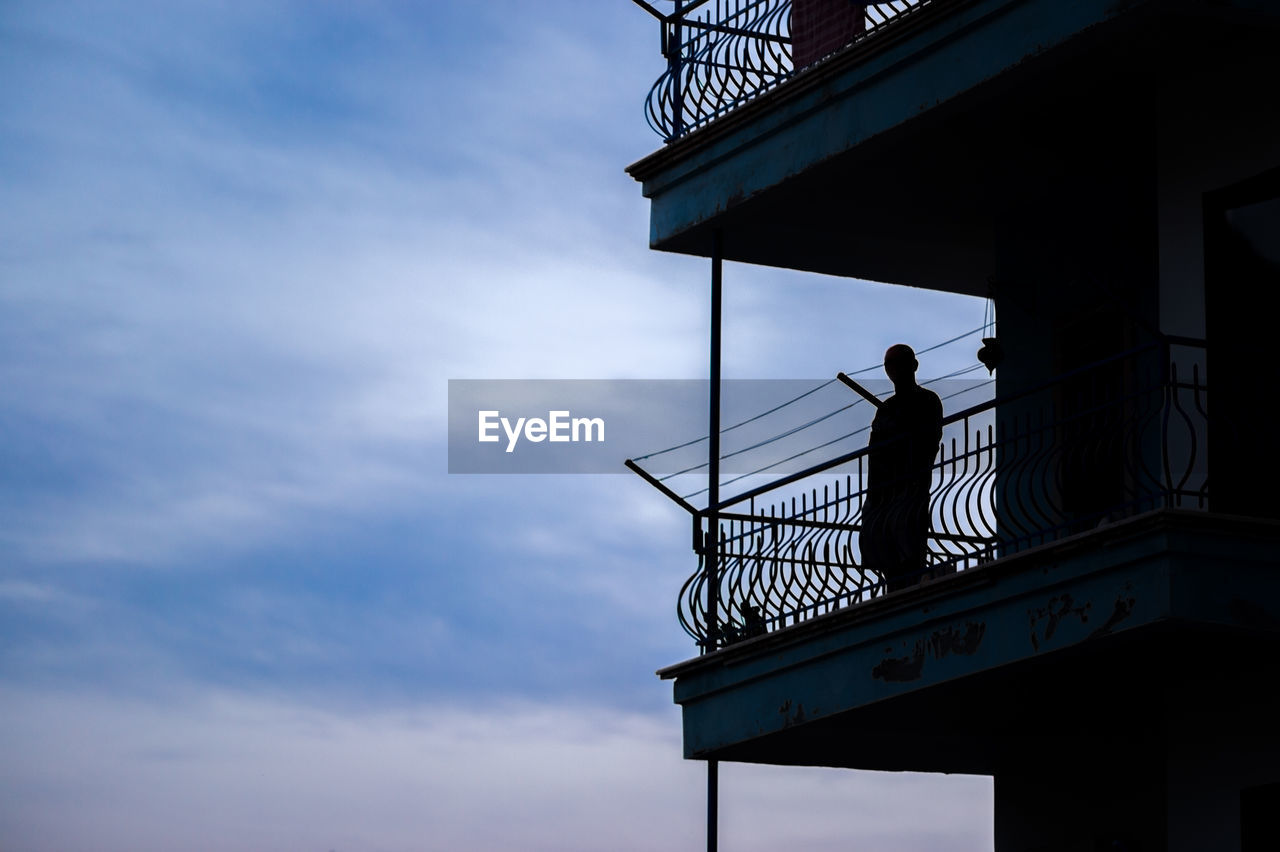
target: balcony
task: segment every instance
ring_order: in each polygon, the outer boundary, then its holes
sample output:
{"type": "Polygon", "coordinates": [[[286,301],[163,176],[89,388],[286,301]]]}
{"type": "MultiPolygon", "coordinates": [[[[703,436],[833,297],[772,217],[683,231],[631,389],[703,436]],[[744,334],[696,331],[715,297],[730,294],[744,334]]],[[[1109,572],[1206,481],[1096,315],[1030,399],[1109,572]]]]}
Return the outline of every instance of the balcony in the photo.
{"type": "MultiPolygon", "coordinates": [[[[1209,416],[1204,343],[1193,339],[1165,338],[944,417],[943,441],[932,469],[926,564],[912,584],[941,584],[958,575],[1068,539],[1077,540],[1131,518],[1161,509],[1207,510],[1210,498],[1206,452],[1209,416]]],[[[679,593],[679,622],[705,653],[887,596],[884,578],[863,567],[858,545],[867,495],[865,475],[871,447],[863,447],[698,510],[680,500],[692,516],[698,565],[679,593]],[[714,541],[715,559],[707,559],[714,541]]]]}
{"type": "Polygon", "coordinates": [[[947,0],[905,0],[868,4],[811,0],[675,0],[673,10],[666,14],[643,0],[633,0],[661,22],[661,49],[669,67],[652,86],[646,101],[646,117],[651,128],[667,142],[675,141],[780,85],[792,75],[837,52],[862,44],[874,45],[881,34],[930,9],[947,5],[947,0]]]}
{"type": "MultiPolygon", "coordinates": [[[[932,470],[927,565],[917,583],[889,592],[882,578],[862,567],[859,550],[867,451],[865,447],[698,510],[690,507],[699,562],[679,594],[679,620],[700,649],[697,655],[658,673],[675,681],[675,701],[683,707],[685,757],[763,763],[990,774],[1058,747],[1060,732],[1070,731],[1085,744],[1141,728],[1148,717],[1176,726],[1182,717],[1162,701],[1172,688],[1194,695],[1244,694],[1280,648],[1280,625],[1266,603],[1278,593],[1274,546],[1279,527],[1263,508],[1255,519],[1215,508],[1209,472],[1210,411],[1206,347],[1201,340],[1167,337],[945,417],[944,441],[932,470]],[[1119,717],[1095,712],[1099,704],[1122,709],[1119,717]]],[[[1232,441],[1233,423],[1214,421],[1214,448],[1232,441]]]]}
{"type": "Polygon", "coordinates": [[[627,167],[650,203],[650,247],[709,258],[720,234],[722,259],[986,297],[988,281],[1026,241],[1027,208],[1047,216],[1069,207],[1072,226],[1093,231],[1094,198],[1148,192],[1146,118],[1165,98],[1171,103],[1206,72],[1186,63],[1208,45],[1262,31],[1213,4],[1144,2],[1021,0],[943,0],[905,5],[872,4],[851,42],[797,70],[793,40],[796,2],[742,2],[737,4],[687,3],[662,19],[665,70],[648,95],[648,120],[668,143],[627,167]],[[875,11],[897,12],[874,22],[875,11]]]}

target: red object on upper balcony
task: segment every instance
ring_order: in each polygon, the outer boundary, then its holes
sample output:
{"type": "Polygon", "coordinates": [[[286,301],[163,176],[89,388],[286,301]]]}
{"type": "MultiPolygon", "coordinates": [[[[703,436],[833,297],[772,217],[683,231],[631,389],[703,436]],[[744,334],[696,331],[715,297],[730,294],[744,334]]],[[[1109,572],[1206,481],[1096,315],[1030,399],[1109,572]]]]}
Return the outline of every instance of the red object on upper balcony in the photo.
{"type": "Polygon", "coordinates": [[[791,23],[792,53],[794,68],[800,69],[849,44],[865,31],[866,25],[865,3],[848,0],[792,0],[791,23]]]}

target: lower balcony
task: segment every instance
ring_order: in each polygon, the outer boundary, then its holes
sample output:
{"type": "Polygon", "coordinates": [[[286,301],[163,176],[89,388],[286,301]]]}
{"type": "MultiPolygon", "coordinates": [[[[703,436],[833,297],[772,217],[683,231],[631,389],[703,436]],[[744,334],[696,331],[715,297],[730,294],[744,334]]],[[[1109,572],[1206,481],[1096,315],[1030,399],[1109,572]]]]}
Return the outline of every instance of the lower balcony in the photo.
{"type": "MultiPolygon", "coordinates": [[[[932,467],[925,563],[907,583],[935,583],[1063,540],[1084,540],[1114,524],[1160,509],[1211,510],[1207,453],[1210,427],[1205,347],[1199,340],[1163,339],[944,417],[942,442],[932,467]]],[[[678,610],[681,624],[706,652],[851,607],[864,607],[887,595],[886,579],[867,567],[858,551],[869,494],[867,473],[872,448],[865,447],[729,498],[693,514],[698,565],[680,592],[678,610]]],[[[1229,436],[1232,424],[1224,423],[1216,440],[1229,436]]]]}
{"type": "Polygon", "coordinates": [[[658,672],[675,683],[675,701],[683,707],[685,757],[749,762],[994,775],[1033,756],[1045,770],[1072,758],[1072,742],[1113,743],[1118,759],[1181,728],[1260,734],[1269,743],[1275,704],[1268,676],[1280,651],[1280,523],[1177,509],[1157,509],[1004,556],[932,582],[825,613],[779,630],[746,639],[658,672]],[[1247,708],[1224,726],[1213,722],[1216,707],[1247,708]]]}
{"type": "MultiPolygon", "coordinates": [[[[997,850],[1158,849],[1272,849],[1278,835],[1280,740],[1274,721],[1280,714],[1280,523],[1259,448],[1225,416],[1212,422],[1203,344],[1164,339],[945,418],[944,442],[933,469],[927,562],[917,583],[892,591],[861,562],[858,548],[865,492],[863,449],[698,511],[690,507],[701,564],[680,595],[681,622],[696,641],[700,655],[661,671],[682,710],[684,756],[708,761],[711,780],[721,761],[993,776],[995,844],[997,850]],[[813,482],[840,469],[840,484],[813,482]]],[[[1217,398],[1220,412],[1231,412],[1230,394],[1217,398]]]]}
{"type": "MultiPolygon", "coordinates": [[[[1275,670],[1280,634],[1280,522],[1216,511],[1209,483],[1210,411],[1204,346],[1198,341],[1165,339],[944,418],[944,442],[933,468],[927,562],[916,584],[887,593],[883,579],[859,563],[865,448],[693,513],[700,563],[680,595],[680,621],[696,641],[701,655],[663,670],[683,710],[685,755],[697,759],[986,774],[1017,764],[1043,749],[1067,760],[1072,742],[1111,743],[1117,735],[1133,748],[1164,749],[1172,732],[1215,725],[1215,700],[1235,709],[1225,728],[1267,736],[1275,703],[1258,673],[1275,670]],[[841,481],[815,487],[811,481],[839,470],[841,481]]],[[[1231,424],[1215,424],[1218,441],[1230,440],[1231,424]]]]}

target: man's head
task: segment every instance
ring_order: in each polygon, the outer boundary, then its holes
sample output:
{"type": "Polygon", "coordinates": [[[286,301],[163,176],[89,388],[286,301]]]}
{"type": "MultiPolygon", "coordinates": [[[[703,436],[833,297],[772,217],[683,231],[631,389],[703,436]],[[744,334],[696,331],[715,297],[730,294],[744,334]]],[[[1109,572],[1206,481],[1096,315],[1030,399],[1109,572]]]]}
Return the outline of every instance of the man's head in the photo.
{"type": "Polygon", "coordinates": [[[884,358],[884,368],[887,375],[896,387],[913,385],[915,382],[914,377],[918,364],[915,354],[911,347],[905,344],[895,344],[886,351],[884,358]]]}

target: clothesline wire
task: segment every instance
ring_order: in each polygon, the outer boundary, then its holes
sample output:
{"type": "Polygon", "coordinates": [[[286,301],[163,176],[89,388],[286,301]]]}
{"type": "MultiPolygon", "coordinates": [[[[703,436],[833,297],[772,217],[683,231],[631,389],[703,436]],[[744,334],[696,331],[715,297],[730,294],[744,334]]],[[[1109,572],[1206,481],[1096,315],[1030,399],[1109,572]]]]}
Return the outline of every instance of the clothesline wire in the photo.
{"type": "MultiPolygon", "coordinates": [[[[778,466],[863,433],[871,429],[868,425],[764,466],[722,482],[721,485],[729,485],[751,476],[767,472],[778,466]]],[[[920,384],[926,386],[947,379],[970,373],[983,368],[983,364],[976,364],[930,380],[920,384]]],[[[976,385],[957,391],[940,398],[946,400],[995,383],[992,378],[976,385]]],[[[680,497],[687,500],[707,492],[709,488],[705,487],[680,497]]],[[[706,462],[685,471],[691,472],[707,466],[706,462]]],[[[847,408],[857,403],[851,403],[847,408]]],[[[664,477],[662,481],[670,477],[664,477]]]]}
{"type": "MultiPolygon", "coordinates": [[[[857,405],[861,404],[865,401],[860,398],[808,421],[746,447],[720,455],[720,461],[725,460],[759,448],[807,429],[857,405]]],[[[926,386],[980,369],[982,364],[974,364],[967,367],[924,382],[921,386],[926,386]]],[[[704,461],[678,471],[659,477],[657,481],[664,482],[670,479],[706,468],[710,462],[704,461]]]]}
{"type": "MultiPolygon", "coordinates": [[[[720,430],[721,435],[755,422],[795,403],[835,383],[835,378],[821,383],[791,399],[753,416],[720,430]]],[[[707,440],[709,436],[705,435],[664,449],[633,457],[633,461],[638,462],[692,446],[707,440]]],[[[983,331],[987,326],[987,319],[984,314],[984,325],[918,351],[917,355],[928,353],[983,331]]],[[[882,365],[875,364],[846,374],[855,376],[880,369],[882,365]]]]}

